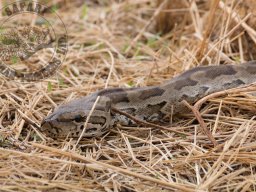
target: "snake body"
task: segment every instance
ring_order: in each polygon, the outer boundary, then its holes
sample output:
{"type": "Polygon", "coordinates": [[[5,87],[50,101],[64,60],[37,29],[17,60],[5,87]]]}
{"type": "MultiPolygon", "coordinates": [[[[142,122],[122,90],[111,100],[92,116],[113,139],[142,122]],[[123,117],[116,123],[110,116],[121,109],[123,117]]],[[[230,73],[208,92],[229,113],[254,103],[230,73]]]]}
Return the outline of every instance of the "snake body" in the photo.
{"type": "Polygon", "coordinates": [[[26,59],[37,51],[49,45],[50,41],[50,40],[46,38],[49,36],[49,29],[47,28],[40,28],[35,26],[31,27],[26,26],[24,27],[18,28],[14,28],[6,29],[2,32],[0,32],[0,59],[3,61],[8,61],[12,59],[13,58],[21,58],[19,59],[24,60],[26,59]]]}
{"type": "Polygon", "coordinates": [[[186,109],[182,102],[183,99],[192,104],[201,98],[212,93],[249,84],[256,81],[256,62],[252,61],[238,65],[228,65],[210,66],[198,67],[191,69],[161,85],[137,88],[111,88],[98,91],[87,96],[76,99],[66,104],[61,105],[51,114],[43,120],[41,128],[43,132],[51,137],[79,137],[82,132],[84,137],[98,137],[109,131],[109,129],[118,123],[124,125],[132,125],[135,123],[125,116],[112,112],[111,107],[118,109],[136,117],[137,118],[151,122],[167,122],[171,115],[181,113],[186,109]],[[84,127],[87,118],[96,100],[97,100],[94,110],[88,120],[87,127],[84,127]]]}

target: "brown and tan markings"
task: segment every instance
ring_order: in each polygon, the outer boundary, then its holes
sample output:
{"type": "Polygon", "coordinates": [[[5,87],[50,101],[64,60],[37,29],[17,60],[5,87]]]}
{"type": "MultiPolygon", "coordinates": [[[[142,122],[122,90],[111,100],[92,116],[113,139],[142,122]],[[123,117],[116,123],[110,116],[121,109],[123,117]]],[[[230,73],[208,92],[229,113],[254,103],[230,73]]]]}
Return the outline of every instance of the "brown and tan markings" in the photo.
{"type": "Polygon", "coordinates": [[[85,137],[89,137],[100,136],[109,131],[110,128],[117,124],[128,125],[132,125],[135,123],[125,116],[112,112],[111,107],[128,113],[140,119],[152,122],[161,122],[164,116],[170,116],[171,113],[182,113],[186,108],[181,101],[185,100],[192,104],[206,95],[216,92],[244,85],[250,84],[256,81],[256,62],[252,61],[238,65],[226,65],[199,67],[192,69],[176,77],[161,85],[147,87],[126,89],[122,88],[112,88],[99,91],[85,97],[79,98],[60,106],[42,122],[42,131],[51,137],[67,137],[65,136],[79,137],[83,130],[85,122],[92,107],[98,96],[100,97],[93,112],[88,121],[88,123],[83,135],[85,137]]]}

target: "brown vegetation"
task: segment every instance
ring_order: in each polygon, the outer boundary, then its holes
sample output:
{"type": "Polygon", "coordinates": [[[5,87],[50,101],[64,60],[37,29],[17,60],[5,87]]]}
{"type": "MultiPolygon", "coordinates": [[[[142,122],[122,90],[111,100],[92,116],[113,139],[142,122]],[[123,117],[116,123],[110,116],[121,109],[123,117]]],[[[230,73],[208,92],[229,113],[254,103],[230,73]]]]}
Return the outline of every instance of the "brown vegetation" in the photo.
{"type": "Polygon", "coordinates": [[[256,91],[254,87],[243,89],[224,96],[212,97],[209,101],[205,101],[200,113],[207,129],[217,143],[215,147],[201,128],[190,111],[168,128],[185,134],[149,127],[114,127],[109,134],[101,138],[85,138],[76,146],[76,139],[54,140],[47,138],[28,122],[28,120],[37,124],[59,104],[106,87],[127,87],[157,85],[188,69],[200,65],[238,63],[255,59],[256,32],[255,27],[255,13],[256,5],[254,0],[214,1],[202,0],[190,1],[186,0],[176,1],[129,0],[87,1],[83,4],[73,4],[68,1],[55,0],[48,2],[50,6],[60,3],[55,9],[67,27],[69,40],[69,50],[65,61],[55,75],[43,81],[35,83],[22,83],[1,78],[0,152],[0,191],[168,191],[172,190],[185,191],[256,191],[256,148],[255,119],[256,97],[248,92],[256,91]]]}

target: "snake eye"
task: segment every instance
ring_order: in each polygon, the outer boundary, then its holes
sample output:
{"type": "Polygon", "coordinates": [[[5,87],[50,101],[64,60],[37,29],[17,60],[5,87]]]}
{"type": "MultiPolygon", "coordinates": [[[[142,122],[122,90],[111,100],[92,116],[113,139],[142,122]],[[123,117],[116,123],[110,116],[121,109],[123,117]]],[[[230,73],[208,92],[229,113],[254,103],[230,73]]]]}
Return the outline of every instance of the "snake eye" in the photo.
{"type": "Polygon", "coordinates": [[[75,122],[80,123],[78,122],[83,122],[84,118],[80,115],[76,115],[74,119],[75,122]]]}

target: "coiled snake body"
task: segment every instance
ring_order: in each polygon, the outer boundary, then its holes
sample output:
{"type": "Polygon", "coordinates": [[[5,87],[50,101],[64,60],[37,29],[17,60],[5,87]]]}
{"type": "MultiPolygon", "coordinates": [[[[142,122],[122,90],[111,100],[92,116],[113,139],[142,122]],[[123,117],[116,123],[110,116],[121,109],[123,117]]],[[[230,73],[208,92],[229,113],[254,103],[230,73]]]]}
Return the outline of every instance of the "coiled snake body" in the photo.
{"type": "Polygon", "coordinates": [[[51,137],[64,137],[68,136],[75,137],[79,137],[83,130],[85,128],[83,136],[88,137],[100,136],[109,131],[112,126],[118,123],[124,125],[131,125],[135,123],[125,116],[112,112],[111,107],[124,111],[140,119],[152,122],[160,122],[165,121],[173,114],[181,113],[186,109],[181,101],[185,100],[190,103],[192,103],[205,96],[212,93],[252,83],[256,81],[256,62],[252,61],[238,65],[225,65],[215,66],[197,67],[182,74],[161,85],[148,87],[124,89],[120,88],[105,89],[94,93],[88,96],[76,99],[66,104],[59,106],[54,112],[44,119],[41,127],[42,131],[51,137]],[[98,96],[100,96],[90,117],[86,128],[84,126],[87,117],[98,96]]]}

